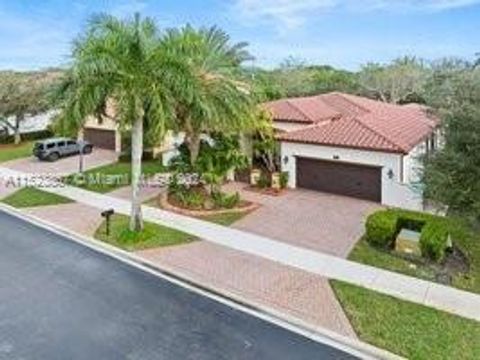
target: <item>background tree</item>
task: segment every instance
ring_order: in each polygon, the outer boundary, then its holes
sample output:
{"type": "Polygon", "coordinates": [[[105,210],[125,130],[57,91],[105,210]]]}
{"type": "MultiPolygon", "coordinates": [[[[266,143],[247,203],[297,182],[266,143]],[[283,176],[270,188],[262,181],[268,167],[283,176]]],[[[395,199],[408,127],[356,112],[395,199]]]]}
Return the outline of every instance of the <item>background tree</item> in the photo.
{"type": "Polygon", "coordinates": [[[423,62],[413,57],[404,57],[394,60],[391,64],[383,65],[372,63],[366,64],[359,73],[359,81],[364,95],[375,98],[385,102],[396,104],[412,102],[422,102],[422,96],[424,87],[429,74],[427,68],[423,62]]]}
{"type": "Polygon", "coordinates": [[[359,92],[359,86],[357,76],[355,73],[343,70],[339,70],[330,66],[320,65],[306,65],[303,63],[287,62],[288,66],[284,65],[276,69],[268,71],[261,69],[255,69],[251,71],[250,76],[253,80],[253,88],[262,96],[260,101],[265,101],[274,100],[286,97],[295,97],[316,95],[336,91],[355,94],[359,92]]]}
{"type": "Polygon", "coordinates": [[[28,115],[33,116],[51,109],[52,106],[49,100],[49,93],[58,80],[61,75],[60,71],[53,71],[33,72],[24,73],[7,71],[0,73],[0,123],[4,128],[8,128],[14,135],[14,143],[18,145],[21,141],[20,127],[22,123],[28,115]]]}
{"type": "Polygon", "coordinates": [[[67,122],[74,127],[80,127],[88,116],[98,115],[99,109],[104,108],[107,100],[113,101],[117,120],[123,128],[131,132],[131,185],[132,189],[130,230],[139,231],[143,226],[139,193],[141,174],[141,163],[143,148],[143,129],[146,121],[150,129],[159,129],[159,134],[167,126],[171,99],[166,85],[179,69],[178,64],[161,51],[157,27],[152,19],[141,19],[137,13],[133,19],[122,21],[108,15],[99,15],[92,18],[85,32],[75,43],[72,55],[72,66],[61,90],[64,94],[61,101],[63,123],[67,122]]]}
{"type": "MultiPolygon", "coordinates": [[[[477,156],[480,152],[480,69],[469,69],[456,65],[453,69],[450,62],[446,68],[438,69],[440,73],[436,79],[437,91],[441,94],[448,94],[440,110],[441,117],[443,121],[444,147],[432,155],[426,157],[423,178],[426,188],[425,194],[427,198],[440,202],[448,206],[451,212],[471,216],[478,222],[480,218],[480,156],[477,156]]],[[[435,102],[440,95],[432,96],[435,102]]]]}
{"type": "Polygon", "coordinates": [[[175,84],[173,89],[175,101],[175,109],[176,119],[175,130],[185,132],[185,142],[189,150],[191,164],[195,165],[200,149],[201,135],[205,133],[220,132],[228,132],[233,133],[246,130],[253,126],[253,111],[254,105],[250,91],[246,84],[240,81],[240,65],[251,57],[245,49],[247,44],[243,43],[231,44],[229,36],[217,27],[196,29],[188,25],[181,29],[170,29],[162,40],[162,46],[165,52],[182,63],[187,70],[171,82],[175,84]]]}

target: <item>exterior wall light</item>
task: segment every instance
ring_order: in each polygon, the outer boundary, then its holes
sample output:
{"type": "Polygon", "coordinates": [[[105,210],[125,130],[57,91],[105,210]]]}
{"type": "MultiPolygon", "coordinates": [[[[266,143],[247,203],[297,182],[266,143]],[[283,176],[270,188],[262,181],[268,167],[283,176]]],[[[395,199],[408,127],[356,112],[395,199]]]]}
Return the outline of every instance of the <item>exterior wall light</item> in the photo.
{"type": "Polygon", "coordinates": [[[288,164],[289,160],[289,157],[288,156],[284,156],[283,158],[283,162],[285,165],[288,164]]]}
{"type": "Polygon", "coordinates": [[[387,175],[389,179],[393,179],[394,175],[394,173],[392,169],[389,169],[387,175]]]}

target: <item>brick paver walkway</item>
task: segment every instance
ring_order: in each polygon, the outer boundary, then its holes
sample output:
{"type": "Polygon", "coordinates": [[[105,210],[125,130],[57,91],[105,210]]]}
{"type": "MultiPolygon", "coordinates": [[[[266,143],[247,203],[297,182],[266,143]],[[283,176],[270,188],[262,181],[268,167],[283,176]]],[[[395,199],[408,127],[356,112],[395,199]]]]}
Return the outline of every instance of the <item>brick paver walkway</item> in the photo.
{"type": "Polygon", "coordinates": [[[70,230],[85,236],[93,236],[93,235],[104,219],[100,215],[100,209],[76,202],[75,203],[38,207],[23,209],[24,212],[51,223],[57,224],[70,230]]]}
{"type": "Polygon", "coordinates": [[[248,301],[265,305],[281,313],[294,317],[312,325],[323,327],[346,336],[356,337],[351,326],[326,279],[319,276],[255,256],[204,241],[198,241],[190,244],[142,251],[137,254],[175,273],[186,277],[200,284],[236,295],[248,301]]]}
{"type": "Polygon", "coordinates": [[[305,190],[290,190],[280,196],[263,195],[255,192],[244,190],[246,185],[239,183],[231,183],[224,187],[228,191],[237,191],[241,193],[242,198],[262,205],[259,209],[245,217],[235,224],[235,228],[282,241],[294,245],[342,257],[346,257],[363,233],[365,220],[368,214],[380,208],[379,204],[352,198],[305,190]]]}

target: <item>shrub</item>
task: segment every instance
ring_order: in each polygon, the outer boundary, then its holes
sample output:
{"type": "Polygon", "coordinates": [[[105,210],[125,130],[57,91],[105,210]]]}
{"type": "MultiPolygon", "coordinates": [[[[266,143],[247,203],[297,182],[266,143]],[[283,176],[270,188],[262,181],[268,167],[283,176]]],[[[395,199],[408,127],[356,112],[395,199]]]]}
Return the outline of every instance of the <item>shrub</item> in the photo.
{"type": "Polygon", "coordinates": [[[260,175],[259,179],[257,181],[257,186],[262,189],[269,187],[271,184],[270,178],[264,173],[262,172],[260,175]]]}
{"type": "Polygon", "coordinates": [[[280,187],[283,189],[287,187],[289,178],[289,173],[287,172],[281,172],[280,175],[280,187]]]}
{"type": "Polygon", "coordinates": [[[397,221],[398,217],[395,213],[389,210],[382,210],[384,211],[379,211],[372,214],[367,218],[366,225],[366,240],[371,244],[375,246],[383,247],[387,247],[391,246],[394,240],[397,233],[397,221]]]}
{"type": "MultiPolygon", "coordinates": [[[[30,141],[41,140],[53,137],[56,135],[49,129],[45,129],[47,130],[43,130],[26,133],[22,133],[21,136],[21,140],[24,141],[30,141]]],[[[4,144],[13,143],[14,141],[14,136],[12,135],[8,135],[0,138],[0,143],[4,144]]]]}
{"type": "Polygon", "coordinates": [[[425,220],[419,219],[417,218],[400,215],[397,220],[397,229],[398,231],[404,228],[410,230],[418,232],[421,232],[426,222],[425,220]]]}
{"type": "Polygon", "coordinates": [[[439,219],[432,219],[426,223],[422,230],[420,238],[420,245],[421,251],[423,256],[437,262],[441,261],[444,258],[446,250],[448,246],[448,230],[446,222],[439,219]]]}
{"type": "Polygon", "coordinates": [[[240,196],[238,192],[235,193],[230,195],[225,193],[219,192],[215,192],[211,194],[212,199],[215,205],[215,207],[231,209],[238,205],[240,201],[240,196]]]}
{"type": "MultiPolygon", "coordinates": [[[[142,161],[149,161],[154,160],[153,150],[144,150],[142,154],[142,161]]],[[[131,151],[123,151],[119,157],[119,161],[122,162],[131,162],[131,151]]]]}

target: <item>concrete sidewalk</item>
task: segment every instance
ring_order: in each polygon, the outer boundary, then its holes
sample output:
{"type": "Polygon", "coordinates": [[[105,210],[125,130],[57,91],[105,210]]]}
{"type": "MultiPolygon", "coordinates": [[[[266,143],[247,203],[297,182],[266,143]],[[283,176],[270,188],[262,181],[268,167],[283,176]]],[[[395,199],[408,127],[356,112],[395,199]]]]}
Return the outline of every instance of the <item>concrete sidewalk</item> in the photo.
{"type": "MultiPolygon", "coordinates": [[[[221,226],[212,223],[145,206],[144,211],[145,220],[163,225],[189,233],[203,239],[223,246],[259,256],[321,276],[346,282],[373,290],[405,300],[421,304],[468,318],[480,321],[480,296],[475,294],[430,282],[345,260],[337,257],[290,245],[261,236],[221,226]]],[[[119,213],[128,214],[130,209],[130,203],[126,200],[111,197],[68,186],[61,187],[53,185],[42,190],[62,195],[78,202],[102,209],[107,208],[112,208],[119,213]]],[[[0,167],[0,177],[7,178],[27,175],[0,167]]]]}

